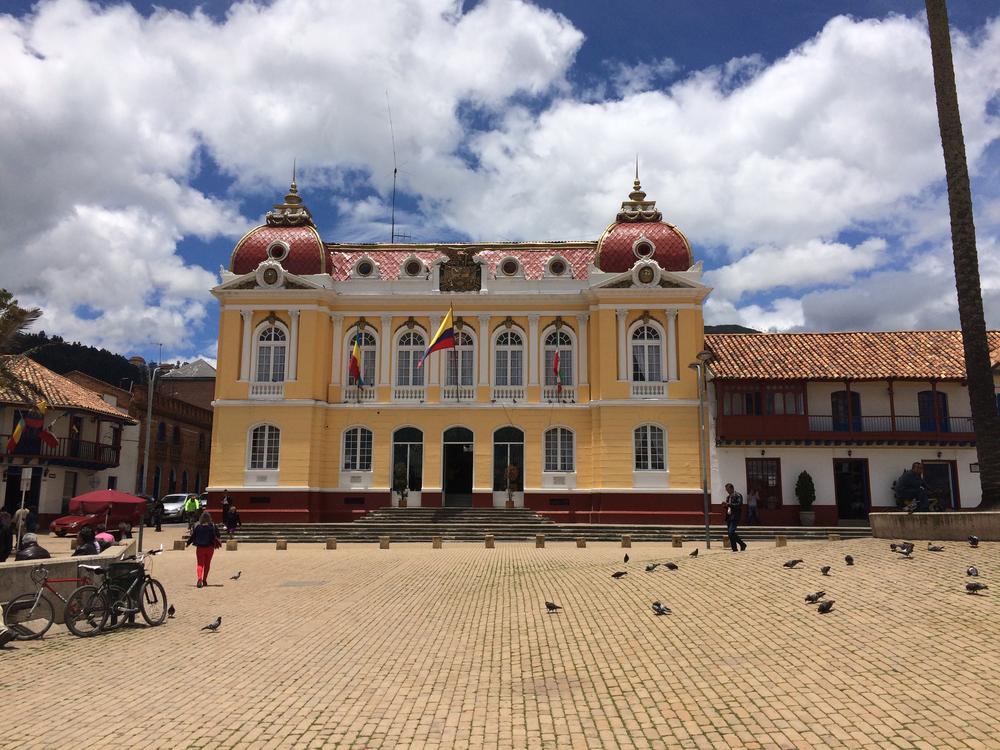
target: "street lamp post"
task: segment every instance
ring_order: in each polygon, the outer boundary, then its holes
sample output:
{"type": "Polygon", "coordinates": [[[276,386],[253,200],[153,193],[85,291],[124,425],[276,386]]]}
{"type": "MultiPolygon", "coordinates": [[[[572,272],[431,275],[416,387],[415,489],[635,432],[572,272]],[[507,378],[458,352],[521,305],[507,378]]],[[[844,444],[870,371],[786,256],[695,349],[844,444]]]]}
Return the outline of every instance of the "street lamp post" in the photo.
{"type": "MultiPolygon", "coordinates": [[[[165,370],[158,365],[151,370],[146,366],[142,366],[146,376],[146,389],[147,409],[145,431],[145,439],[142,478],[143,484],[142,491],[148,484],[148,466],[150,447],[153,392],[156,376],[165,370]]],[[[137,537],[137,552],[141,552],[142,547],[145,512],[143,512],[137,537]]]]}
{"type": "Polygon", "coordinates": [[[692,363],[688,366],[697,372],[699,426],[699,450],[701,469],[701,486],[703,498],[703,506],[706,548],[711,549],[710,532],[710,501],[708,485],[708,443],[706,431],[705,398],[707,386],[707,371],[708,365],[716,356],[708,350],[703,350],[696,355],[698,361],[692,363]]]}

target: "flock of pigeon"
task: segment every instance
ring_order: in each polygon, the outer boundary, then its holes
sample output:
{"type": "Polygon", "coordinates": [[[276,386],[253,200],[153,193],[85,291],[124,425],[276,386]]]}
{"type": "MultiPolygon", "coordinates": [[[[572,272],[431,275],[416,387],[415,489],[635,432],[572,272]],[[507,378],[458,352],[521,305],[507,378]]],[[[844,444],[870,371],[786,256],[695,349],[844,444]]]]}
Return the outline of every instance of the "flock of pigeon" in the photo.
{"type": "MultiPolygon", "coordinates": [[[[827,614],[832,610],[836,600],[824,599],[826,591],[816,591],[805,596],[805,603],[812,605],[818,604],[817,611],[821,614],[827,614]]],[[[911,559],[915,547],[913,542],[905,542],[898,543],[890,543],[891,552],[900,554],[906,559],[911,559]]],[[[669,561],[664,563],[652,562],[645,566],[646,572],[653,572],[661,566],[673,572],[680,568],[677,564],[669,561]]],[[[977,581],[966,583],[966,594],[977,595],[982,591],[988,589],[987,585],[977,581]]],[[[651,606],[653,613],[658,616],[670,614],[672,610],[656,600],[651,606]]],[[[801,559],[791,559],[782,564],[784,568],[793,569],[805,561],[801,559]]],[[[550,601],[545,601],[546,611],[550,614],[562,609],[560,605],[550,601]]],[[[945,547],[929,542],[927,548],[928,552],[943,552],[945,547]]],[[[969,566],[966,570],[967,577],[979,577],[979,570],[974,566],[969,566]]],[[[979,539],[975,536],[969,536],[968,541],[971,548],[979,548],[979,539]]],[[[617,580],[629,575],[627,571],[616,571],[610,576],[617,580]]],[[[830,576],[831,565],[825,565],[820,568],[821,575],[830,576]]],[[[853,556],[848,554],[844,559],[846,566],[853,566],[855,562],[853,556]]],[[[697,547],[688,556],[693,558],[699,556],[697,547]]],[[[626,552],[623,562],[627,564],[630,557],[626,552]]]]}

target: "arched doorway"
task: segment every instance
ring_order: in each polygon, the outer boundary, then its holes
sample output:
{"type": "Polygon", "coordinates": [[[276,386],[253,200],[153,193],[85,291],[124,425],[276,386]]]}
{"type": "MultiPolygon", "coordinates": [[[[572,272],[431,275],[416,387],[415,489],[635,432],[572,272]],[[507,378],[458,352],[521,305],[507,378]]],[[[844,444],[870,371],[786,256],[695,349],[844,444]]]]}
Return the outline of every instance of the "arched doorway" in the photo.
{"type": "Polygon", "coordinates": [[[523,481],[524,461],[524,432],[512,425],[496,429],[493,436],[494,447],[493,464],[493,505],[499,507],[505,507],[508,497],[517,508],[524,505],[523,481]]]}
{"type": "Polygon", "coordinates": [[[413,427],[403,427],[396,430],[393,435],[392,482],[393,495],[392,503],[398,505],[400,499],[398,490],[405,478],[407,492],[407,507],[419,507],[422,487],[422,449],[423,435],[421,430],[413,427]]]}
{"type": "Polygon", "coordinates": [[[468,507],[472,505],[474,439],[472,431],[463,427],[452,427],[445,431],[443,436],[442,489],[444,506],[464,506],[468,507]]]}

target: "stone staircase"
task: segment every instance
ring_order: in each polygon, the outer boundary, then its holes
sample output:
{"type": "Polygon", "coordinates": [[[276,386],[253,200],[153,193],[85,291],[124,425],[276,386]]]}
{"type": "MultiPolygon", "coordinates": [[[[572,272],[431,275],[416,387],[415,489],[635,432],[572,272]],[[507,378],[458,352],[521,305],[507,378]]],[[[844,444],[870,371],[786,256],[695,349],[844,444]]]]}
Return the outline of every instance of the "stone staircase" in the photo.
{"type": "MultiPolygon", "coordinates": [[[[246,524],[237,531],[236,539],[245,542],[271,543],[280,538],[292,543],[322,543],[333,536],[340,543],[377,543],[380,536],[389,536],[393,543],[428,542],[436,535],[446,542],[481,542],[491,533],[497,541],[529,541],[543,533],[547,542],[566,542],[581,538],[591,541],[618,541],[627,533],[636,542],[669,542],[674,534],[681,535],[685,541],[696,542],[704,539],[704,526],[687,525],[587,524],[557,524],[529,509],[481,508],[402,508],[387,507],[375,510],[358,520],[350,523],[274,524],[246,524]]],[[[777,535],[784,535],[790,539],[825,539],[831,533],[839,533],[844,539],[872,536],[868,526],[818,527],[783,527],[743,526],[740,535],[747,540],[772,539],[777,535]]],[[[725,538],[725,527],[711,526],[712,540],[725,538]]]]}

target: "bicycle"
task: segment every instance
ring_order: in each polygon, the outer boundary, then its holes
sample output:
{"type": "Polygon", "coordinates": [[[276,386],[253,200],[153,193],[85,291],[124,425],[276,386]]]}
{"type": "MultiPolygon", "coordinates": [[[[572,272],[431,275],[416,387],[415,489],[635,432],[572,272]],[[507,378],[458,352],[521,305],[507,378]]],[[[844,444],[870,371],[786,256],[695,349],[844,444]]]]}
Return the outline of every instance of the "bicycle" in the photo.
{"type": "Polygon", "coordinates": [[[66,613],[70,597],[64,597],[50,584],[63,583],[82,583],[89,586],[93,580],[79,575],[79,570],[84,569],[93,573],[99,566],[78,565],[78,576],[73,578],[49,578],[49,570],[41,565],[31,571],[31,580],[39,586],[34,593],[22,594],[9,601],[3,613],[3,622],[6,628],[14,632],[17,640],[33,640],[41,638],[49,629],[54,621],[54,610],[51,600],[43,595],[46,590],[60,600],[64,606],[64,620],[77,614],[75,610],[66,613]]]}
{"type": "Polygon", "coordinates": [[[99,575],[103,575],[104,579],[100,586],[82,586],[70,595],[70,600],[83,611],[104,613],[96,625],[89,617],[83,620],[91,628],[81,627],[80,618],[71,623],[67,619],[67,625],[74,634],[83,637],[89,637],[101,632],[110,632],[122,626],[127,621],[134,621],[135,614],[141,614],[147,624],[154,627],[162,624],[167,617],[168,604],[164,586],[145,570],[144,562],[146,555],[130,556],[134,563],[124,558],[109,565],[107,570],[94,571],[99,575]]]}

